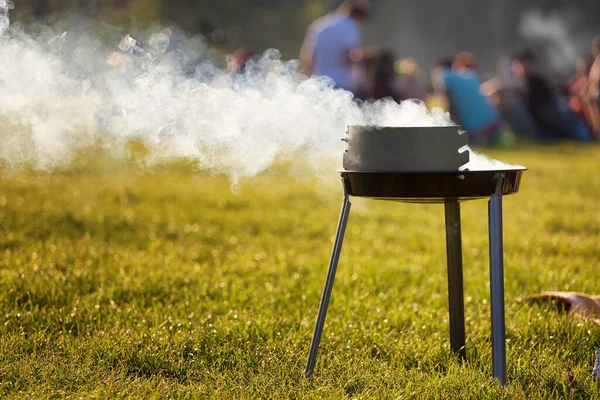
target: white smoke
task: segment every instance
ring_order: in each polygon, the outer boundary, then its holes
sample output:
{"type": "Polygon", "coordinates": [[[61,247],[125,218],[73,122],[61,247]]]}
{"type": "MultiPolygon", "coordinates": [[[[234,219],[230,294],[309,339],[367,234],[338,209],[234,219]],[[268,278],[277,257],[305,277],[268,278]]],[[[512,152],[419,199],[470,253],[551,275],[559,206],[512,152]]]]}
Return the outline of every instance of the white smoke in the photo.
{"type": "Polygon", "coordinates": [[[159,162],[181,157],[193,159],[199,167],[229,174],[234,179],[257,174],[270,166],[277,157],[308,156],[312,159],[341,154],[341,140],[347,124],[402,126],[428,126],[453,124],[443,111],[429,112],[422,104],[407,102],[399,105],[390,101],[362,104],[355,102],[349,93],[333,89],[330,81],[315,78],[307,79],[297,73],[296,61],[283,62],[277,51],[271,50],[249,65],[243,74],[228,74],[207,61],[198,65],[191,72],[185,62],[190,52],[182,50],[191,39],[165,30],[153,35],[144,49],[130,35],[122,40],[118,52],[112,52],[85,32],[59,32],[34,38],[22,30],[10,28],[0,39],[0,118],[2,122],[0,156],[9,166],[27,165],[41,169],[50,169],[67,164],[84,146],[99,145],[118,153],[129,140],[140,140],[151,149],[150,160],[159,162]],[[171,46],[176,38],[180,43],[177,47],[171,46]]]}
{"type": "Polygon", "coordinates": [[[480,154],[474,151],[467,145],[460,149],[458,153],[469,152],[469,162],[459,168],[462,171],[487,171],[510,170],[522,170],[526,169],[525,166],[509,164],[502,161],[490,158],[483,154],[480,154]]]}
{"type": "MultiPolygon", "coordinates": [[[[322,160],[341,159],[343,137],[346,125],[399,126],[445,126],[453,124],[447,113],[440,110],[428,111],[421,102],[407,101],[400,104],[387,100],[370,103],[357,103],[348,92],[333,89],[332,82],[319,78],[307,79],[298,73],[296,61],[284,62],[276,50],[270,50],[246,67],[243,74],[226,73],[207,60],[206,50],[198,39],[170,29],[153,34],[145,46],[128,34],[112,51],[90,34],[92,29],[77,29],[56,33],[48,26],[36,37],[19,28],[3,28],[0,36],[0,161],[8,167],[28,167],[45,170],[67,166],[80,151],[89,146],[100,146],[115,154],[122,154],[131,140],[142,141],[149,149],[148,162],[163,162],[178,158],[193,159],[198,168],[228,174],[234,182],[240,178],[252,176],[268,168],[279,158],[298,159],[314,164],[322,160]]],[[[12,3],[0,0],[1,15],[7,15],[12,3]]]]}
{"type": "Polygon", "coordinates": [[[0,0],[0,35],[4,34],[8,28],[10,24],[9,15],[10,10],[14,9],[14,3],[8,0],[0,0]]]}
{"type": "Polygon", "coordinates": [[[573,9],[566,9],[561,12],[556,12],[545,14],[538,10],[531,10],[525,13],[520,21],[519,32],[520,36],[529,41],[540,43],[545,46],[545,54],[553,70],[563,73],[570,73],[575,65],[575,61],[578,56],[588,51],[593,37],[592,33],[581,32],[577,24],[580,19],[579,13],[573,9]]]}

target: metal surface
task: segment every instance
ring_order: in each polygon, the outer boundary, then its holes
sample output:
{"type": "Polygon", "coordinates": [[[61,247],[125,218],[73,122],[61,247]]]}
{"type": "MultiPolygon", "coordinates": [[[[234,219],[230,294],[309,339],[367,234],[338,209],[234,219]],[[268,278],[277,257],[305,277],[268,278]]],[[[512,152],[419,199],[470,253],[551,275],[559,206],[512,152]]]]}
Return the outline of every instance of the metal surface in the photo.
{"type": "MultiPolygon", "coordinates": [[[[493,374],[500,382],[501,386],[506,385],[506,354],[502,213],[502,196],[518,193],[523,173],[527,168],[517,168],[500,171],[457,171],[458,167],[440,171],[406,170],[379,171],[359,170],[350,170],[347,155],[344,159],[345,169],[340,171],[344,188],[344,200],[315,328],[312,339],[307,365],[304,372],[307,379],[313,375],[320,343],[351,206],[349,197],[353,196],[414,203],[445,203],[448,288],[451,348],[462,359],[466,358],[465,335],[464,298],[461,229],[460,202],[481,198],[488,198],[490,281],[493,374]]],[[[370,161],[376,161],[377,154],[373,154],[370,161]]],[[[391,156],[393,152],[388,152],[386,156],[391,156]]]]}
{"type": "Polygon", "coordinates": [[[497,190],[495,194],[490,197],[488,210],[489,220],[489,248],[490,270],[491,327],[493,375],[500,381],[501,386],[504,386],[506,382],[506,344],[505,333],[504,288],[503,241],[502,212],[502,186],[504,179],[503,174],[498,174],[497,179],[497,190]]]}
{"type": "Polygon", "coordinates": [[[502,172],[505,176],[501,189],[500,195],[510,195],[518,192],[523,172],[527,169],[513,169],[515,170],[496,171],[408,172],[372,172],[341,170],[340,172],[349,195],[359,197],[367,197],[381,199],[420,203],[444,203],[447,198],[455,199],[462,201],[488,197],[496,193],[496,175],[502,172]]]}
{"type": "Polygon", "coordinates": [[[465,336],[464,301],[463,280],[463,274],[461,232],[460,203],[455,200],[447,200],[445,204],[446,237],[447,257],[448,290],[449,310],[450,337],[451,349],[462,359],[466,359],[465,336]]]}
{"type": "Polygon", "coordinates": [[[436,127],[376,127],[350,126],[347,130],[345,150],[343,160],[343,167],[348,170],[367,171],[425,171],[458,170],[462,166],[469,162],[469,152],[458,153],[460,149],[468,144],[468,134],[458,126],[436,127]]]}
{"type": "Polygon", "coordinates": [[[349,216],[351,205],[348,194],[345,193],[342,208],[337,230],[331,258],[320,304],[317,320],[311,343],[307,365],[304,374],[308,379],[312,376],[316,362],[318,350],[327,312],[328,307],[334,282],[344,237],[347,223],[349,216]]]}

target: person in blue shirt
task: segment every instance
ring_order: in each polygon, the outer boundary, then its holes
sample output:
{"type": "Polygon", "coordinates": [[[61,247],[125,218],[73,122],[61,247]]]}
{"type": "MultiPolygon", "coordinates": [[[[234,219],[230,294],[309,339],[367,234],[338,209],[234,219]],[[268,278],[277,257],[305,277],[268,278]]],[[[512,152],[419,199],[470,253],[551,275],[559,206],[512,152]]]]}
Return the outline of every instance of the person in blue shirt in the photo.
{"type": "Polygon", "coordinates": [[[499,112],[495,108],[481,90],[481,81],[476,71],[476,61],[474,56],[468,53],[461,53],[454,60],[451,66],[447,63],[439,65],[434,72],[433,79],[436,89],[445,92],[450,102],[453,116],[469,135],[471,142],[481,144],[494,144],[498,136],[498,131],[502,122],[499,112]]]}
{"type": "Polygon", "coordinates": [[[335,12],[317,20],[308,28],[306,37],[302,47],[300,56],[301,68],[305,74],[315,76],[324,76],[329,78],[334,82],[335,87],[354,92],[357,88],[357,83],[355,77],[355,67],[364,57],[361,41],[362,29],[369,19],[370,13],[370,2],[366,0],[347,0],[335,12]]]}

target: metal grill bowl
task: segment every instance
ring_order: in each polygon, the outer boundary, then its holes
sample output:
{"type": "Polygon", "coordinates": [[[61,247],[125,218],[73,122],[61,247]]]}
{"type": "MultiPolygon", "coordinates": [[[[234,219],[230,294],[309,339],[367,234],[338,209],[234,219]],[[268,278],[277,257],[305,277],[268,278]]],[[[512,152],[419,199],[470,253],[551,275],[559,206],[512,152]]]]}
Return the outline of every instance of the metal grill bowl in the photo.
{"type": "Polygon", "coordinates": [[[351,196],[417,203],[444,203],[445,199],[455,199],[462,201],[490,197],[496,193],[498,178],[504,178],[501,189],[501,195],[510,195],[518,192],[525,167],[511,170],[493,171],[452,171],[430,172],[369,172],[340,170],[346,193],[351,196]]]}

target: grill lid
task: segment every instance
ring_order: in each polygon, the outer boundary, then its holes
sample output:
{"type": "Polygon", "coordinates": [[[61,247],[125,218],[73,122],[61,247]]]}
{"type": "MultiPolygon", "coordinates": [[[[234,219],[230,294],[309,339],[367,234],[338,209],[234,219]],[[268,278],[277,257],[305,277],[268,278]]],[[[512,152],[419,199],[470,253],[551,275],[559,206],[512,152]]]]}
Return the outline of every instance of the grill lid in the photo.
{"type": "Polygon", "coordinates": [[[343,159],[343,169],[354,171],[383,171],[387,172],[398,171],[458,171],[460,167],[469,162],[469,153],[465,151],[460,154],[458,150],[469,144],[469,135],[458,126],[436,127],[377,127],[349,126],[344,140],[346,144],[343,159]]]}

